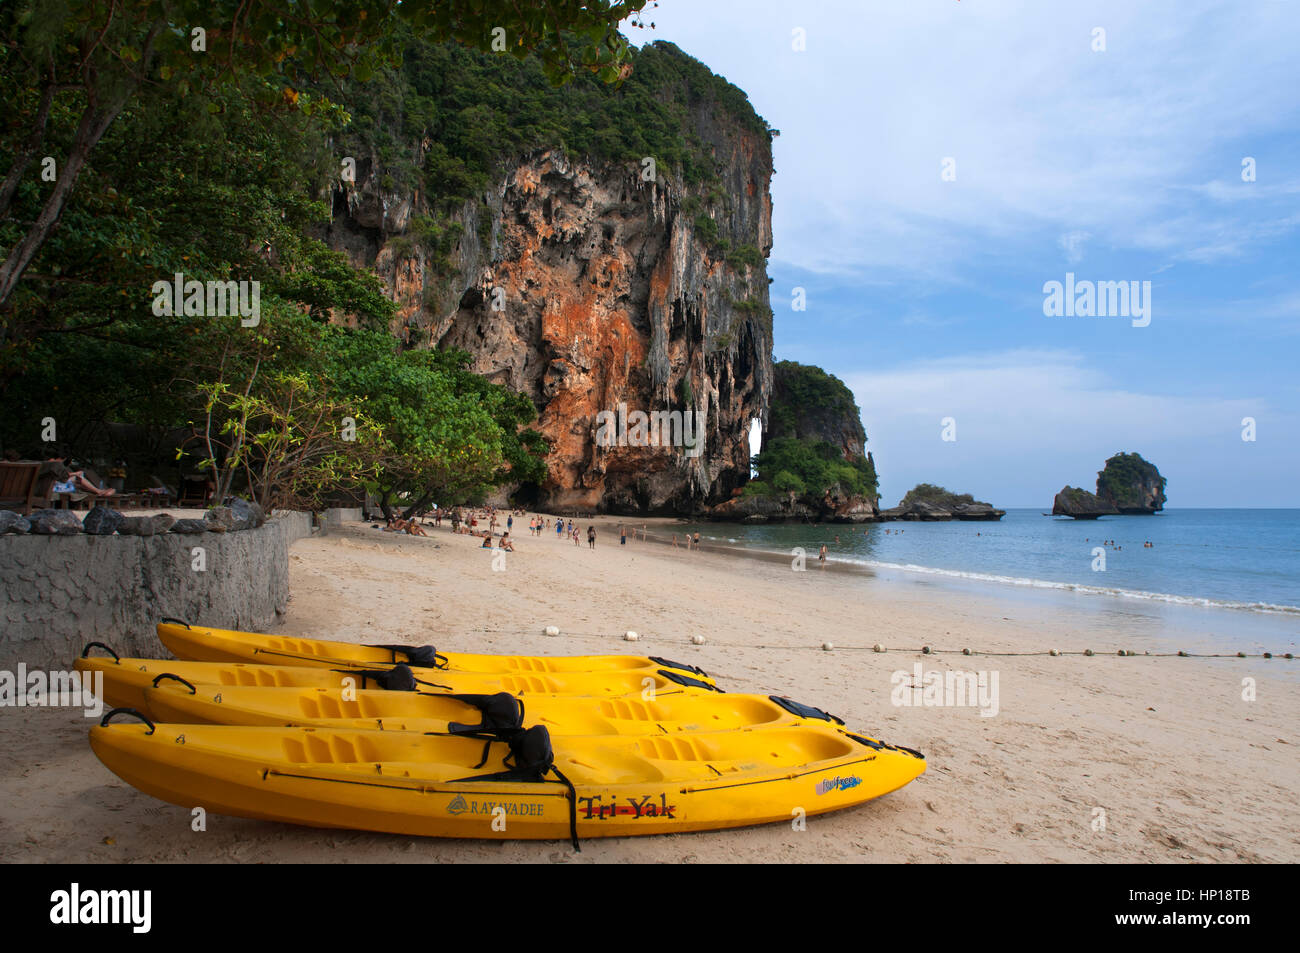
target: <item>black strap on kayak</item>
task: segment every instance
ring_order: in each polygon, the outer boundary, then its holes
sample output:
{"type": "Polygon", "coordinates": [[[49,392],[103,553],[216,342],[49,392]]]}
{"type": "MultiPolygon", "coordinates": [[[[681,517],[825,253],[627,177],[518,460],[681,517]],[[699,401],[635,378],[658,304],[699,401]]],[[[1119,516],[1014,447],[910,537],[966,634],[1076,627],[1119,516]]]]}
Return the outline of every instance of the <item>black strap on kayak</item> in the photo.
{"type": "Polygon", "coordinates": [[[889,746],[872,739],[847,732],[844,732],[848,737],[864,745],[877,750],[883,750],[889,746]]]}
{"type": "Polygon", "coordinates": [[[571,840],[575,850],[581,852],[577,832],[576,789],[572,783],[554,764],[554,754],[549,732],[545,726],[538,725],[520,731],[507,740],[511,751],[502,761],[508,770],[488,774],[457,779],[451,783],[487,781],[519,781],[531,783],[545,782],[547,773],[553,773],[566,786],[569,805],[571,840]]]}
{"type": "Polygon", "coordinates": [[[525,709],[523,699],[501,691],[493,695],[475,694],[447,694],[438,697],[456,699],[477,708],[482,716],[478,725],[450,722],[446,732],[425,732],[426,735],[466,737],[485,740],[481,761],[473,769],[481,768],[487,761],[492,742],[511,743],[525,731],[523,724],[525,709]]]}
{"type": "Polygon", "coordinates": [[[410,666],[403,663],[399,663],[391,669],[364,669],[354,670],[334,669],[341,674],[361,678],[361,687],[365,689],[367,680],[372,681],[382,689],[394,691],[417,691],[416,685],[446,689],[452,687],[415,678],[410,666]]]}
{"type": "Polygon", "coordinates": [[[184,626],[188,631],[193,627],[185,620],[173,617],[165,617],[161,617],[160,624],[174,624],[184,626]]]}
{"type": "Polygon", "coordinates": [[[522,730],[525,711],[523,699],[505,692],[493,694],[453,694],[441,696],[461,701],[479,710],[482,716],[478,725],[471,725],[453,722],[449,723],[447,734],[455,735],[500,734],[522,730]]]}
{"type": "Polygon", "coordinates": [[[661,657],[651,656],[649,659],[659,665],[669,668],[678,669],[696,674],[706,678],[708,677],[708,673],[701,668],[661,657]]]}
{"type": "Polygon", "coordinates": [[[436,652],[435,647],[430,645],[422,646],[409,646],[397,644],[369,644],[365,647],[385,649],[391,652],[393,664],[399,663],[398,653],[405,655],[407,664],[414,666],[446,669],[449,663],[446,657],[436,652]]]}
{"type": "Polygon", "coordinates": [[[120,657],[116,651],[106,644],[98,641],[93,641],[86,644],[81,655],[82,658],[89,657],[89,653],[92,648],[97,647],[104,649],[112,655],[116,664],[120,664],[120,657]]]}
{"type": "Polygon", "coordinates": [[[796,702],[787,697],[768,695],[770,700],[787,711],[801,717],[829,721],[841,725],[845,724],[842,719],[821,709],[796,702]]]}
{"type": "Polygon", "coordinates": [[[725,693],[723,690],[712,684],[691,677],[669,669],[660,669],[657,673],[675,683],[685,686],[696,687],[716,692],[725,693]]]}
{"type": "Polygon", "coordinates": [[[157,688],[160,682],[164,680],[174,680],[189,688],[192,696],[197,694],[195,686],[188,681],[172,673],[161,673],[152,680],[152,687],[157,688]]]}
{"type": "Polygon", "coordinates": [[[550,771],[566,785],[569,808],[571,841],[576,853],[581,851],[577,834],[576,789],[572,782],[552,763],[550,771]]]}
{"type": "Polygon", "coordinates": [[[120,707],[112,709],[103,716],[100,723],[101,728],[107,726],[112,718],[116,715],[121,714],[131,715],[149,726],[149,730],[146,734],[151,735],[155,732],[156,728],[155,724],[147,717],[137,710],[132,708],[120,707]]]}

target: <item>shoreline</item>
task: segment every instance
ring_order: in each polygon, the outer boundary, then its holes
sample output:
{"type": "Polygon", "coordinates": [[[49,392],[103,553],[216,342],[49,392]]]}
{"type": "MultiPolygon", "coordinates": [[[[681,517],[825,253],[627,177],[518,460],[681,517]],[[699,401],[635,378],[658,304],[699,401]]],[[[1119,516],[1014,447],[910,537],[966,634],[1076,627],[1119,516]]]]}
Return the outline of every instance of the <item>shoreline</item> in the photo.
{"type": "MultiPolygon", "coordinates": [[[[1076,600],[1004,599],[1001,593],[850,572],[790,571],[788,560],[738,559],[728,552],[689,552],[601,533],[596,549],[520,535],[499,572],[478,538],[454,536],[447,525],[420,539],[351,523],[294,543],[290,550],[290,604],[280,634],[356,641],[434,644],[441,650],[547,655],[606,654],[664,655],[704,668],[726,691],[778,694],[836,713],[854,730],[924,752],[929,769],[916,782],[861,807],[809,820],[806,832],[780,824],[717,832],[584,842],[579,855],[560,842],[441,840],[296,827],[211,815],[205,833],[190,832],[190,812],[138,793],[101,766],[85,744],[89,720],[68,709],[0,710],[0,738],[13,755],[0,770],[0,795],[7,805],[0,831],[0,858],[6,861],[567,863],[798,862],[1293,862],[1300,858],[1300,771],[1294,749],[1300,709],[1292,662],[1254,658],[1171,658],[1140,654],[1169,626],[1155,614],[1105,613],[1076,600]],[[996,715],[971,706],[898,705],[896,677],[912,678],[918,664],[924,673],[983,672],[999,679],[996,715]],[[1096,657],[1026,654],[1092,647],[1096,657]],[[1138,648],[1137,657],[1116,657],[1119,647],[1138,648]],[[1099,809],[1108,820],[1103,830],[1093,826],[1099,809]],[[915,650],[926,644],[945,652],[926,655],[915,650]],[[1251,701],[1243,700],[1243,679],[1252,685],[1251,701]],[[969,647],[982,656],[948,654],[969,647]]],[[[1172,633],[1191,642],[1198,632],[1180,623],[1172,633]]]]}
{"type": "MultiPolygon", "coordinates": [[[[1266,652],[1283,662],[1285,654],[1300,655],[1300,637],[1291,625],[1300,608],[1290,606],[1259,608],[1245,604],[1226,604],[1210,599],[1055,581],[1003,576],[938,568],[829,557],[824,570],[817,566],[815,552],[806,556],[806,571],[840,573],[883,582],[934,584],[957,594],[974,590],[991,597],[1001,596],[1009,600],[1057,598],[1062,604],[1080,599],[1097,600],[1096,611],[1124,612],[1126,607],[1135,612],[1163,614],[1168,612],[1207,613],[1204,617],[1191,623],[1240,629],[1246,643],[1229,636],[1233,651],[1221,653],[1233,657],[1247,643],[1250,655],[1261,656],[1266,652]],[[1220,626],[1218,615],[1225,616],[1220,626]]],[[[699,550],[719,556],[790,567],[791,553],[702,540],[699,550]]],[[[1221,654],[1205,641],[1199,641],[1193,654],[1206,656],[1221,654]]],[[[669,538],[651,532],[649,542],[672,548],[669,538]]],[[[1165,655],[1192,650],[1185,646],[1166,648],[1165,655]]],[[[618,521],[607,524],[610,534],[617,538],[618,521]]],[[[675,519],[662,517],[662,527],[680,523],[675,519]]],[[[602,531],[599,519],[591,521],[602,531]]],[[[1112,653],[1122,646],[1108,646],[1112,653]]]]}

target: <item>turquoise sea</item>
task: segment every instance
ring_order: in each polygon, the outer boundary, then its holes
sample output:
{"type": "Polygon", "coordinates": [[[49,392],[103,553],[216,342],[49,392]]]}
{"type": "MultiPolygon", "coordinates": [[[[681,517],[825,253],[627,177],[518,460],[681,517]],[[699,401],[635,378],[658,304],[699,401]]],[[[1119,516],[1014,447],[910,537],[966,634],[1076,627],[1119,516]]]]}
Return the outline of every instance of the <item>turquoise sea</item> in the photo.
{"type": "MultiPolygon", "coordinates": [[[[1164,607],[1203,611],[1194,617],[1229,634],[1269,633],[1269,642],[1294,644],[1300,629],[1300,509],[1171,509],[1151,516],[1115,516],[1087,522],[1043,515],[1041,510],[1013,509],[999,522],[903,522],[852,526],[845,524],[782,524],[763,526],[710,523],[690,524],[682,528],[700,532],[702,540],[789,554],[798,546],[806,550],[809,569],[815,568],[817,551],[824,542],[832,560],[856,563],[876,574],[942,585],[970,586],[1007,596],[1055,593],[1077,605],[1122,611],[1122,607],[1147,615],[1164,607]],[[1104,555],[1104,569],[1094,550],[1100,547],[1104,555]]],[[[1291,650],[1275,644],[1275,651],[1291,650]]]]}

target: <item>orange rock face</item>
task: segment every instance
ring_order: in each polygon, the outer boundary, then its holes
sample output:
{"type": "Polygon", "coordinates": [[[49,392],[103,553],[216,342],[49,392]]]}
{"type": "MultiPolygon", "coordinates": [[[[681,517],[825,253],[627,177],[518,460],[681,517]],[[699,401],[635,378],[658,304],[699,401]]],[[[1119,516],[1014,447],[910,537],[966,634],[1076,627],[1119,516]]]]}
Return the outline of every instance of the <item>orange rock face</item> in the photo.
{"type": "MultiPolygon", "coordinates": [[[[402,314],[395,331],[413,345],[461,348],[473,355],[472,370],[530,396],[540,411],[536,425],[550,443],[548,479],[541,485],[513,488],[521,501],[550,508],[629,513],[693,513],[727,499],[748,477],[750,423],[765,418],[772,374],[771,316],[765,268],[707,243],[698,230],[702,216],[711,217],[729,250],[750,246],[765,257],[771,245],[770,141],[742,132],[713,129],[724,194],[710,205],[702,193],[665,180],[643,181],[639,166],[575,164],[557,152],[544,152],[511,168],[486,204],[492,214],[490,242],[481,242],[483,206],[472,202],[462,213],[463,231],[453,257],[458,273],[450,279],[429,273],[421,254],[380,233],[377,244],[360,229],[341,228],[331,239],[385,278],[402,314]],[[669,446],[658,440],[660,430],[635,427],[635,413],[677,415],[698,433],[672,429],[658,416],[669,446]]],[[[361,207],[405,207],[392,199],[350,202],[361,207]]]]}

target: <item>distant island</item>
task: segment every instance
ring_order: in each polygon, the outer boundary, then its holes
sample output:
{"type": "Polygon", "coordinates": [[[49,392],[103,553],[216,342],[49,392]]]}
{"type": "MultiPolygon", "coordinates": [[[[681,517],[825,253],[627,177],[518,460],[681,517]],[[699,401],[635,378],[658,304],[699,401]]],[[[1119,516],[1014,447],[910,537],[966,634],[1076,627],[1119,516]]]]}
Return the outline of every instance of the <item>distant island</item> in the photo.
{"type": "Polygon", "coordinates": [[[1106,515],[1148,515],[1161,511],[1166,500],[1165,489],[1167,481],[1154,465],[1135,453],[1120,453],[1108,458],[1103,469],[1098,474],[1095,493],[1067,485],[1055,497],[1051,515],[1063,515],[1078,519],[1094,519],[1106,515]]]}
{"type": "Polygon", "coordinates": [[[970,494],[956,494],[942,487],[922,482],[908,492],[897,507],[880,511],[881,521],[906,520],[934,521],[953,520],[997,521],[1005,515],[1005,510],[996,509],[991,504],[975,500],[970,494]]]}

